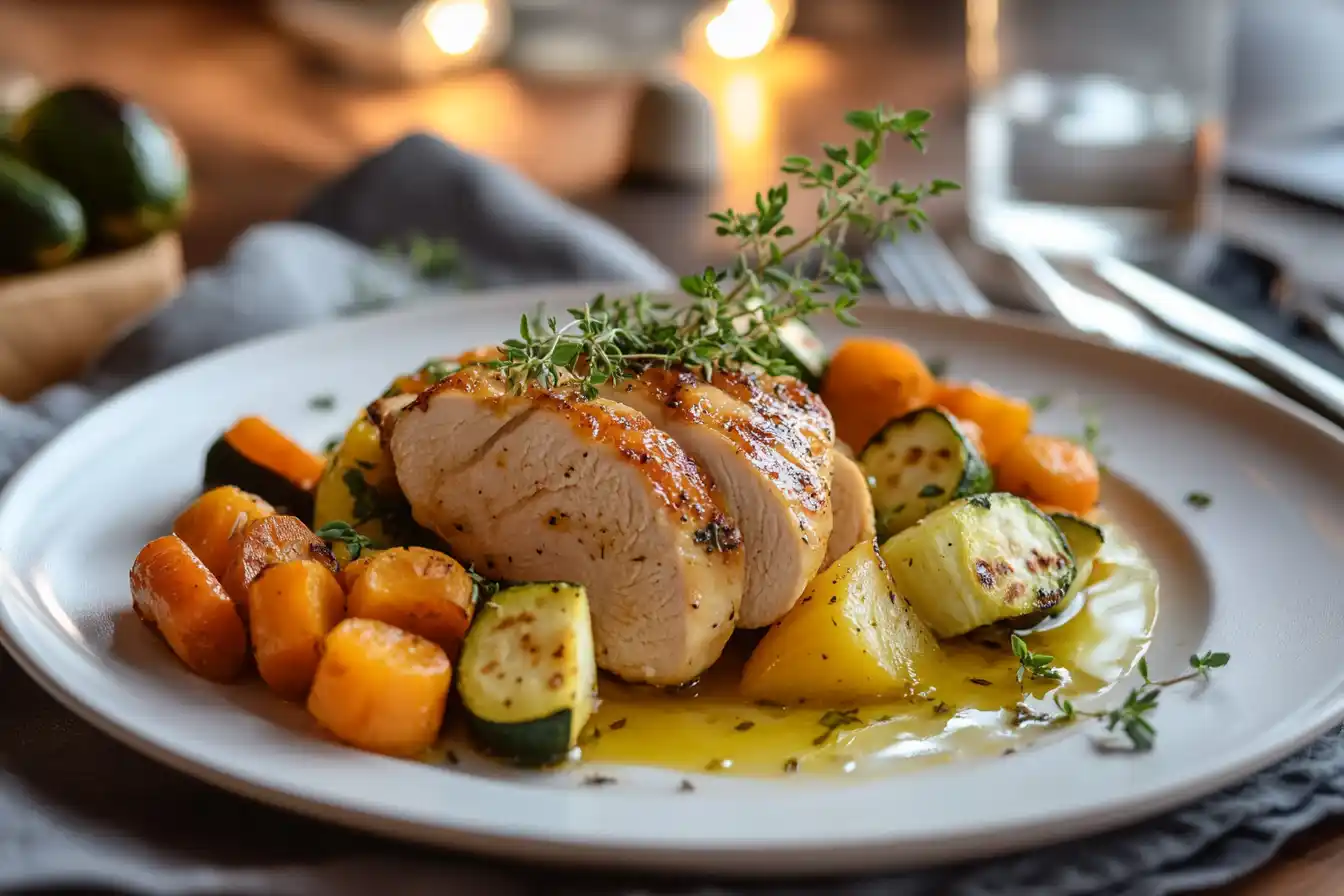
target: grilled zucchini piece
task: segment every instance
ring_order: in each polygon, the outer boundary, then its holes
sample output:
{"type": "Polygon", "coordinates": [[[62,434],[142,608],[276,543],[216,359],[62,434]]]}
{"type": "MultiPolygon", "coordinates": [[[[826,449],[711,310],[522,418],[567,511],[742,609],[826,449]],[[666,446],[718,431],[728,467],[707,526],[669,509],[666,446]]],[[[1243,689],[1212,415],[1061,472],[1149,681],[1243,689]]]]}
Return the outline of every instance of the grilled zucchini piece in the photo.
{"type": "Polygon", "coordinates": [[[501,590],[482,606],[464,642],[458,674],[458,688],[477,742],[490,753],[526,766],[545,766],[562,760],[575,745],[595,706],[596,666],[587,594],[581,585],[565,583],[529,583],[501,590]]]}
{"type": "Polygon", "coordinates": [[[888,538],[916,523],[927,514],[959,498],[991,491],[994,479],[991,470],[955,419],[936,408],[922,408],[890,421],[866,445],[859,459],[872,491],[879,538],[888,538]]]}
{"type": "Polygon", "coordinates": [[[1086,586],[1091,575],[1096,559],[1105,543],[1105,536],[1102,528],[1072,512],[1052,512],[1051,517],[1065,537],[1075,560],[1076,574],[1073,582],[1064,600],[1051,611],[1055,616],[1061,613],[1072,601],[1079,591],[1086,586]]]}
{"type": "Polygon", "coordinates": [[[1017,619],[1052,609],[1063,601],[1076,576],[1075,561],[1065,537],[1052,519],[1026,500],[1002,492],[962,498],[926,516],[921,522],[886,541],[881,550],[898,590],[939,638],[950,638],[1000,620],[1017,619]]]}

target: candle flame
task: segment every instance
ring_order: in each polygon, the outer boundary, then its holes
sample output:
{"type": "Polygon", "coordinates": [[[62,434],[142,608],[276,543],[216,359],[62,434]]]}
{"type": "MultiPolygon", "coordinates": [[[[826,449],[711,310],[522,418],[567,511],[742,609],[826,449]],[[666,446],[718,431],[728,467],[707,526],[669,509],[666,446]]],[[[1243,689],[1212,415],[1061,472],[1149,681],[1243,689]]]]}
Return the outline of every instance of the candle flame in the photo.
{"type": "Polygon", "coordinates": [[[423,15],[423,25],[436,46],[445,54],[459,56],[469,53],[477,47],[485,36],[490,26],[490,13],[484,0],[437,0],[427,7],[423,15]]]}
{"type": "Polygon", "coordinates": [[[769,0],[729,0],[722,12],[708,21],[705,28],[705,37],[710,49],[718,56],[728,59],[741,59],[757,55],[767,48],[777,36],[779,31],[779,19],[769,0]]]}

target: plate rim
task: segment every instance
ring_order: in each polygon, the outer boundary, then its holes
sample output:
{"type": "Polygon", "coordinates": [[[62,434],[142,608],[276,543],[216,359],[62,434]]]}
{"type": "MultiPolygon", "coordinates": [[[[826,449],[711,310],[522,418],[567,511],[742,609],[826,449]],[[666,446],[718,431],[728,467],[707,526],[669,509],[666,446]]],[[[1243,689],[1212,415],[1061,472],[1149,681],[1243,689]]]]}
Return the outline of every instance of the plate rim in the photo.
{"type": "MultiPolygon", "coordinates": [[[[608,867],[678,870],[693,855],[704,870],[733,875],[833,873],[835,861],[819,868],[806,856],[780,862],[780,853],[787,845],[739,840],[724,845],[608,846],[580,836],[559,835],[546,839],[488,833],[466,828],[424,824],[268,786],[220,770],[159,744],[88,705],[50,676],[41,662],[16,643],[8,629],[9,612],[0,600],[0,642],[28,675],[66,707],[96,728],[161,763],[220,788],[264,804],[383,835],[389,835],[442,848],[458,848],[501,856],[524,854],[553,864],[586,865],[599,860],[608,867]]],[[[1043,835],[1033,830],[1013,838],[1010,831],[977,829],[957,839],[974,839],[973,845],[961,843],[917,862],[894,862],[876,854],[886,840],[868,839],[838,849],[832,844],[825,849],[854,870],[890,869],[979,857],[1086,836],[1113,829],[1186,805],[1299,751],[1344,719],[1344,693],[1316,706],[1317,717],[1294,736],[1273,743],[1216,772],[1187,779],[1161,799],[1110,804],[1105,817],[1069,818],[1069,834],[1043,835]]],[[[1292,417],[1344,448],[1344,432],[1275,393],[1255,394],[1202,374],[1027,315],[1011,313],[972,323],[1019,330],[1092,347],[1174,371],[1235,392],[1292,417]]],[[[246,340],[174,366],[141,381],[96,406],[34,455],[0,492],[0,521],[35,469],[94,415],[115,414],[120,403],[164,379],[227,355],[293,337],[295,333],[349,328],[353,319],[343,318],[246,340]]],[[[580,295],[595,287],[584,284],[497,289],[453,297],[445,301],[479,303],[506,298],[516,303],[534,295],[557,300],[557,293],[580,295]]],[[[442,314],[442,304],[393,309],[353,320],[442,314]]],[[[951,315],[878,305],[879,312],[920,319],[950,319],[951,315]]]]}

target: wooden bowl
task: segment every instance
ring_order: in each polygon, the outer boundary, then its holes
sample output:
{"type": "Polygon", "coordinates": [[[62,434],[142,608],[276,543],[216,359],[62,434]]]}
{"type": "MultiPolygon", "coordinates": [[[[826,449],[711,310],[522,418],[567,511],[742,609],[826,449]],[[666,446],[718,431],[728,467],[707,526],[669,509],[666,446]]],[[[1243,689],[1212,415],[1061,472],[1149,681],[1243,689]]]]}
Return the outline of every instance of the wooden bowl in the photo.
{"type": "Polygon", "coordinates": [[[13,277],[0,277],[0,397],[21,401],[51,384],[77,375],[123,334],[154,311],[168,304],[179,293],[183,279],[182,250],[177,233],[162,234],[144,245],[113,254],[84,259],[52,271],[13,277]]]}

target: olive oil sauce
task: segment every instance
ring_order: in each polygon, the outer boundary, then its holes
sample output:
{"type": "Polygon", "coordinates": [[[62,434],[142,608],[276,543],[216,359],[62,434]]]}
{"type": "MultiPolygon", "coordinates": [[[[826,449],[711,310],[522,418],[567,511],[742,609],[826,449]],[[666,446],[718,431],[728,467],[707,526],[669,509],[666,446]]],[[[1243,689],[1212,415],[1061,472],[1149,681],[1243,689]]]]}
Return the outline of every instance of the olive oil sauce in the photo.
{"type": "Polygon", "coordinates": [[[1019,681],[1008,628],[986,628],[941,643],[941,651],[918,666],[917,694],[901,701],[836,706],[801,702],[785,707],[749,703],[736,692],[742,666],[755,641],[749,633],[736,637],[718,663],[695,684],[679,689],[661,690],[604,679],[600,686],[600,705],[580,741],[582,760],[610,764],[651,765],[691,772],[706,771],[756,776],[784,774],[882,774],[966,758],[995,756],[1020,749],[1060,729],[1049,722],[1055,695],[1082,702],[1105,692],[1129,672],[1146,649],[1157,613],[1158,575],[1139,547],[1115,526],[1106,525],[1107,542],[1097,560],[1087,586],[1060,616],[1046,620],[1025,636],[1032,652],[1053,655],[1062,680],[1019,681]]]}

